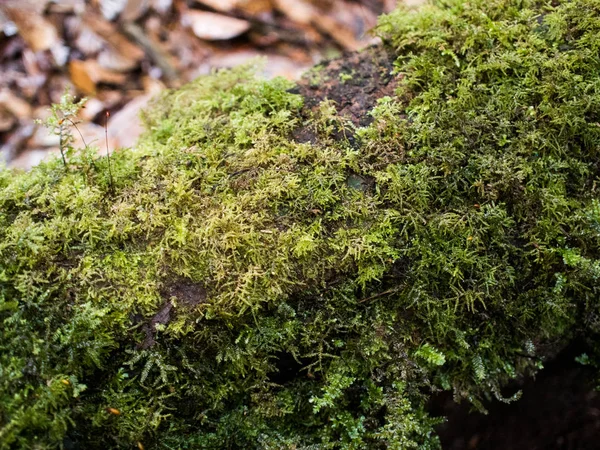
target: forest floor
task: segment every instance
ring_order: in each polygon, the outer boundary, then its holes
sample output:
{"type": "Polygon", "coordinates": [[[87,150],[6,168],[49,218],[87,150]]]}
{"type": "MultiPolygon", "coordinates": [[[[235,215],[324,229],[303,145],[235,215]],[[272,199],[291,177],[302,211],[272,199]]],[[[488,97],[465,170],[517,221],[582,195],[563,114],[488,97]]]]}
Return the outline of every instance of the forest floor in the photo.
{"type": "MultiPolygon", "coordinates": [[[[52,153],[58,153],[58,139],[36,124],[35,119],[46,119],[50,105],[58,102],[67,87],[78,96],[90,99],[80,117],[77,147],[89,144],[105,148],[104,127],[108,112],[108,147],[114,149],[133,146],[141,130],[137,115],[151,97],[165,88],[176,87],[216,68],[237,66],[261,56],[264,60],[264,75],[297,79],[307,69],[323,60],[366,47],[377,40],[370,32],[376,24],[378,15],[394,9],[400,0],[66,0],[58,2],[50,0],[5,0],[0,3],[0,158],[11,167],[28,169],[52,153]]],[[[424,0],[403,0],[414,7],[424,0]]]]}

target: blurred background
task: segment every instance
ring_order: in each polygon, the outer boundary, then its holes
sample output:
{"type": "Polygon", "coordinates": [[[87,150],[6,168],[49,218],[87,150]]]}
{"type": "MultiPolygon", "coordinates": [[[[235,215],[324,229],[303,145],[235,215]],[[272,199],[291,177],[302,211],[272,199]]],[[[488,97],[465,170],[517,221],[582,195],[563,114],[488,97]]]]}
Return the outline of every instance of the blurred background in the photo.
{"type": "MultiPolygon", "coordinates": [[[[308,68],[322,60],[337,57],[346,52],[360,49],[377,41],[369,32],[375,26],[378,15],[394,9],[399,0],[18,0],[0,0],[0,159],[10,167],[28,169],[53,152],[58,152],[58,137],[50,135],[44,127],[35,124],[35,120],[47,118],[50,104],[58,102],[68,86],[76,96],[89,98],[77,127],[87,143],[104,149],[106,112],[111,112],[108,124],[108,144],[111,149],[133,146],[141,130],[137,116],[149,99],[163,88],[176,87],[216,68],[236,66],[256,57],[265,57],[265,75],[297,79],[308,68]]],[[[405,0],[408,5],[416,7],[423,0],[405,0]]]]}

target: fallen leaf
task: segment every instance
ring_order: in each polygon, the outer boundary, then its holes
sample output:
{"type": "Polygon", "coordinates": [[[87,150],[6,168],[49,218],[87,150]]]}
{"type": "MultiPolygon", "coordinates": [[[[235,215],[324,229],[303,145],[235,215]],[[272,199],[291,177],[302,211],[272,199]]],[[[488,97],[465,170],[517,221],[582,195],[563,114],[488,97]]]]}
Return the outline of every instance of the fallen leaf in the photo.
{"type": "Polygon", "coordinates": [[[86,122],[90,122],[94,120],[100,113],[106,109],[105,103],[95,97],[93,97],[88,99],[83,108],[79,111],[78,116],[80,119],[86,122]]]}
{"type": "Polygon", "coordinates": [[[295,22],[306,25],[310,24],[317,12],[313,6],[303,1],[295,0],[274,0],[274,4],[276,8],[290,19],[295,22]]]}
{"type": "Polygon", "coordinates": [[[124,84],[126,80],[126,76],[124,74],[109,70],[104,67],[96,60],[84,60],[86,61],[73,60],[70,64],[70,72],[73,83],[83,92],[89,95],[95,92],[95,86],[99,83],[117,84],[118,85],[124,84]],[[87,90],[93,85],[94,89],[91,91],[87,90]],[[80,80],[75,80],[74,76],[80,77],[80,80]]]}
{"type": "Polygon", "coordinates": [[[86,6],[84,0],[61,0],[59,1],[53,1],[48,4],[47,9],[49,13],[53,13],[68,14],[72,13],[77,14],[82,14],[84,11],[86,6]]]}
{"type": "Polygon", "coordinates": [[[237,0],[195,0],[195,2],[202,5],[207,6],[215,10],[223,12],[230,12],[235,9],[239,1],[237,0]]]}
{"type": "Polygon", "coordinates": [[[252,16],[257,16],[262,15],[266,13],[270,13],[274,7],[272,0],[239,0],[237,7],[244,12],[252,16]]]}
{"type": "Polygon", "coordinates": [[[412,8],[416,8],[426,3],[426,0],[403,0],[403,2],[407,7],[412,8]]]}
{"type": "Polygon", "coordinates": [[[0,9],[0,31],[7,37],[15,36],[18,32],[16,25],[6,17],[1,8],[0,9]]]}
{"type": "Polygon", "coordinates": [[[250,27],[250,23],[244,20],[226,16],[225,15],[202,11],[190,10],[183,14],[182,19],[182,25],[191,27],[195,35],[201,39],[210,40],[226,40],[234,38],[246,32],[250,27]]]}
{"type": "Polygon", "coordinates": [[[32,114],[32,108],[29,103],[16,95],[7,89],[2,89],[0,92],[0,105],[18,119],[22,120],[30,118],[32,114]]]}
{"type": "Polygon", "coordinates": [[[145,54],[143,50],[131,42],[119,31],[112,24],[96,14],[91,13],[85,15],[82,19],[84,24],[101,38],[106,41],[112,52],[119,55],[122,60],[128,60],[136,63],[140,61],[144,58],[145,54]]]}
{"type": "Polygon", "coordinates": [[[19,127],[16,131],[11,134],[9,138],[1,148],[0,146],[0,156],[6,161],[10,161],[16,157],[25,146],[35,131],[36,126],[31,121],[19,127]]]}
{"type": "Polygon", "coordinates": [[[60,137],[56,135],[51,133],[47,128],[39,125],[29,140],[28,146],[34,148],[39,148],[58,147],[60,144],[60,137]]]}
{"type": "Polygon", "coordinates": [[[16,25],[20,35],[26,42],[28,46],[35,52],[46,50],[50,49],[59,42],[59,38],[56,28],[40,14],[28,9],[17,6],[11,7],[3,6],[3,12],[6,17],[16,25]]]}
{"type": "Polygon", "coordinates": [[[69,63],[69,71],[71,80],[77,89],[87,95],[93,95],[96,91],[96,84],[90,75],[88,68],[86,65],[85,61],[74,60],[69,63]]]}
{"type": "Polygon", "coordinates": [[[396,8],[398,1],[398,0],[384,0],[383,12],[388,13],[392,11],[396,8]]]}
{"type": "Polygon", "coordinates": [[[139,115],[140,111],[147,105],[152,95],[144,95],[134,99],[128,103],[118,112],[112,115],[108,123],[108,134],[112,144],[111,152],[118,148],[126,148],[134,146],[143,129],[139,115]]]}
{"type": "Polygon", "coordinates": [[[345,27],[341,24],[328,16],[317,15],[314,19],[315,26],[316,26],[335,40],[340,46],[349,51],[354,51],[358,49],[360,45],[354,36],[353,32],[345,27]]]}
{"type": "Polygon", "coordinates": [[[148,8],[149,4],[149,0],[128,0],[126,4],[119,17],[122,22],[131,22],[135,21],[141,17],[145,13],[148,8]]]}
{"type": "Polygon", "coordinates": [[[100,52],[104,47],[105,41],[101,38],[88,27],[84,25],[81,30],[75,42],[76,47],[85,55],[88,56],[100,52]]]}
{"type": "Polygon", "coordinates": [[[128,0],[100,0],[99,2],[100,10],[105,19],[111,21],[115,19],[123,10],[126,6],[128,0]]]}
{"type": "Polygon", "coordinates": [[[156,11],[163,14],[169,11],[172,6],[172,0],[152,0],[152,8],[156,11]]]}
{"type": "Polygon", "coordinates": [[[139,62],[138,59],[130,58],[123,54],[112,49],[108,48],[100,52],[97,58],[97,62],[106,69],[118,72],[127,72],[136,68],[139,62]]]}
{"type": "Polygon", "coordinates": [[[67,62],[69,58],[70,52],[70,48],[62,42],[60,41],[50,49],[50,50],[54,63],[55,67],[63,67],[67,62]]]}
{"type": "Polygon", "coordinates": [[[265,76],[269,78],[277,76],[282,76],[289,79],[299,79],[302,73],[312,65],[308,62],[303,64],[288,57],[275,54],[270,54],[250,49],[242,49],[223,52],[217,52],[204,64],[200,66],[198,71],[193,73],[196,76],[209,73],[212,68],[229,68],[248,63],[261,57],[265,62],[261,72],[265,76]]]}
{"type": "Polygon", "coordinates": [[[0,132],[6,132],[12,129],[13,127],[16,123],[16,118],[10,112],[3,108],[0,108],[0,132]]]}

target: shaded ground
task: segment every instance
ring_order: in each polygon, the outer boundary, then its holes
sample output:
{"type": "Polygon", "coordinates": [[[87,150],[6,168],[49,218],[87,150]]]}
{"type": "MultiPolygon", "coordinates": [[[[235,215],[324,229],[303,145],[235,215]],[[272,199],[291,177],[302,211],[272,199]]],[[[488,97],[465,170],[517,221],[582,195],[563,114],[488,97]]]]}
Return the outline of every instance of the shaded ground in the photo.
{"type": "Polygon", "coordinates": [[[582,366],[573,359],[582,353],[573,346],[562,353],[533,379],[526,380],[521,387],[523,394],[519,401],[509,404],[500,403],[496,401],[489,405],[489,412],[488,416],[475,412],[469,413],[469,405],[456,405],[450,396],[445,394],[434,400],[433,413],[447,415],[448,421],[439,427],[440,434],[444,450],[469,450],[473,449],[490,450],[548,450],[552,449],[569,450],[590,450],[600,448],[600,393],[594,390],[596,370],[588,366],[582,366]]]}

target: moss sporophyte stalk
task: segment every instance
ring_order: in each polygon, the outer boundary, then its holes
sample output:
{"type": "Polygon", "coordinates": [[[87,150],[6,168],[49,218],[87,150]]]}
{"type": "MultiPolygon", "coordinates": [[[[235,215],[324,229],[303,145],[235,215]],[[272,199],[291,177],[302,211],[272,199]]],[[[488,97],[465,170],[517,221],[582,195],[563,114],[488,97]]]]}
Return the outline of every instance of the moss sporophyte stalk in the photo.
{"type": "MultiPolygon", "coordinates": [[[[433,426],[442,419],[429,415],[425,406],[432,391],[447,390],[479,407],[500,395],[502,385],[540,369],[548,348],[558,349],[579,335],[588,338],[587,364],[596,360],[599,306],[600,246],[600,4],[596,0],[550,1],[514,0],[445,0],[415,12],[401,9],[381,18],[377,30],[393,63],[393,88],[364,113],[365,123],[349,120],[341,105],[329,100],[307,109],[309,99],[292,83],[282,79],[260,80],[250,66],[213,74],[158,97],[144,114],[146,133],[135,148],[115,151],[108,160],[89,149],[73,150],[26,173],[0,170],[0,448],[116,448],[371,449],[440,448],[433,426]]],[[[351,77],[332,73],[327,79],[349,89],[363,81],[359,68],[351,77]]]]}

